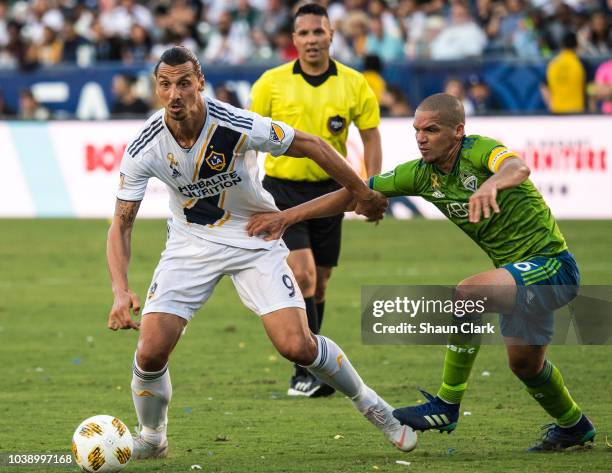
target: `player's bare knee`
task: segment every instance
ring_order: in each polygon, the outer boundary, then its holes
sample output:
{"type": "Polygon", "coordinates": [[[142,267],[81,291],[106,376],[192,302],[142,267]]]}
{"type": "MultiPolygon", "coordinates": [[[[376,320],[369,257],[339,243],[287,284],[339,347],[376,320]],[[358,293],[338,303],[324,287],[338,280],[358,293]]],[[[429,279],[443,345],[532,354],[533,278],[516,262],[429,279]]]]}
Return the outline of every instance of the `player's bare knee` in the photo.
{"type": "Polygon", "coordinates": [[[316,357],[317,353],[317,345],[311,337],[305,337],[302,335],[295,335],[293,336],[289,336],[279,345],[277,345],[277,349],[282,356],[290,361],[306,366],[312,364],[316,357]]]}
{"type": "Polygon", "coordinates": [[[149,372],[159,371],[168,363],[169,353],[165,348],[147,344],[139,344],[136,357],[139,368],[143,370],[149,372]]]}
{"type": "Polygon", "coordinates": [[[482,297],[483,288],[472,284],[470,284],[470,278],[462,281],[456,286],[454,294],[454,300],[474,300],[481,299],[482,297]]]}
{"type": "Polygon", "coordinates": [[[514,358],[509,358],[509,366],[513,373],[520,379],[528,379],[535,378],[540,372],[542,368],[540,361],[538,360],[531,359],[527,357],[518,357],[514,358]]]}

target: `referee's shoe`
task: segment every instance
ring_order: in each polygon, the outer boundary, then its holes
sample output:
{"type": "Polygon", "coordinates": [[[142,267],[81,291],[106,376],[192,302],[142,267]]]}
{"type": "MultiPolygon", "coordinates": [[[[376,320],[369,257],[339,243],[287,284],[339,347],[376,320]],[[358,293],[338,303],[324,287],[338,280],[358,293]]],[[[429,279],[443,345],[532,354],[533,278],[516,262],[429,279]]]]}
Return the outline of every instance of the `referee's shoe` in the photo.
{"type": "Polygon", "coordinates": [[[313,375],[306,369],[300,366],[296,365],[294,374],[291,378],[289,388],[287,392],[287,396],[301,396],[314,398],[331,396],[336,391],[333,387],[321,381],[313,375]]]}

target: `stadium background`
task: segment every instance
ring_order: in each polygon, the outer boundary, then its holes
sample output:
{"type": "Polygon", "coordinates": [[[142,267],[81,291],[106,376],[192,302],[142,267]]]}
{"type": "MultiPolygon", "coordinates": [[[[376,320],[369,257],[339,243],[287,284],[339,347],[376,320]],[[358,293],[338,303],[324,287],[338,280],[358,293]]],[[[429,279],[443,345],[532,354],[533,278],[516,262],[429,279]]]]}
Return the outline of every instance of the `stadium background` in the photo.
{"type": "MultiPolygon", "coordinates": [[[[86,416],[106,412],[135,423],[129,392],[129,369],[136,333],[110,334],[104,327],[111,298],[104,260],[104,238],[113,207],[118,167],[125,145],[147,114],[113,113],[118,97],[139,97],[151,111],[155,108],[150,73],[155,59],[169,44],[185,44],[200,55],[208,83],[206,92],[245,107],[250,84],[267,68],[294,57],[287,25],[292,3],[278,0],[177,2],[0,0],[0,138],[3,170],[0,180],[0,353],[4,374],[0,389],[0,452],[67,451],[71,431],[86,416]],[[118,75],[125,77],[127,87],[112,86],[118,75]]],[[[581,266],[584,284],[611,284],[612,182],[609,159],[612,151],[609,110],[597,90],[611,75],[601,73],[612,58],[610,1],[366,1],[327,2],[336,29],[336,57],[360,69],[367,63],[372,85],[379,88],[383,115],[384,169],[416,156],[410,114],[421,98],[451,86],[478,115],[468,117],[467,132],[494,136],[523,154],[533,170],[532,178],[549,202],[581,266]],[[562,36],[574,31],[587,80],[576,94],[586,95],[584,110],[564,116],[550,112],[541,92],[549,62],[558,54],[562,36]],[[478,44],[479,50],[445,47],[443,32],[453,31],[454,44],[478,44]],[[469,93],[484,83],[491,94],[481,104],[469,93]]],[[[193,463],[211,471],[393,471],[398,459],[411,461],[411,470],[455,471],[467,467],[476,471],[599,471],[609,467],[604,438],[612,421],[608,347],[553,347],[551,357],[564,367],[569,387],[595,421],[600,433],[594,452],[542,460],[519,453],[537,438],[537,425],[548,421],[508,372],[501,347],[488,347],[478,360],[466,402],[461,428],[451,438],[423,435],[419,449],[410,457],[396,454],[339,397],[307,403],[283,398],[287,368],[275,355],[256,321],[240,303],[226,281],[190,327],[173,360],[174,399],[170,437],[174,447],[168,461],[130,466],[129,471],[186,471],[193,463]]],[[[342,344],[365,378],[394,404],[414,403],[417,385],[436,388],[443,354],[439,347],[370,347],[361,345],[359,330],[359,287],[363,284],[450,284],[491,265],[476,247],[448,223],[426,219],[403,222],[390,219],[375,229],[360,222],[347,222],[341,265],[330,288],[327,332],[342,344]]],[[[130,276],[134,290],[144,295],[164,240],[164,222],[156,219],[137,222],[130,276]]],[[[140,215],[156,218],[167,214],[165,189],[151,182],[140,215]]],[[[438,216],[423,202],[403,199],[393,203],[395,217],[438,216]]],[[[349,160],[360,170],[361,151],[354,132],[349,145],[349,160]]]]}

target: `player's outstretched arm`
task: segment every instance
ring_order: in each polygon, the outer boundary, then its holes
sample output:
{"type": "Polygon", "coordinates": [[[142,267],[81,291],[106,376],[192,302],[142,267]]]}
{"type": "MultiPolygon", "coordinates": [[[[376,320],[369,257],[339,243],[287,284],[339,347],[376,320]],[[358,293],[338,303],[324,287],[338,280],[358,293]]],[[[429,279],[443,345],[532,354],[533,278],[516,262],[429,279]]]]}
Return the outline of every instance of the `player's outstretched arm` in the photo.
{"type": "MultiPolygon", "coordinates": [[[[252,216],[249,221],[246,228],[249,236],[265,235],[264,239],[268,241],[280,238],[287,227],[299,222],[312,219],[333,216],[348,210],[354,210],[355,204],[354,198],[347,189],[341,189],[291,208],[281,212],[260,213],[252,216]]],[[[375,220],[378,220],[383,217],[385,208],[381,208],[380,213],[375,220]]]]}
{"type": "Polygon", "coordinates": [[[294,157],[308,157],[318,164],[333,178],[347,189],[356,199],[355,212],[365,216],[370,220],[377,220],[382,206],[386,207],[386,199],[368,187],[351,167],[329,144],[319,137],[295,129],[295,137],[285,154],[294,157]]]}
{"type": "Polygon", "coordinates": [[[107,259],[114,297],[113,305],[108,318],[108,328],[113,330],[122,329],[139,329],[139,324],[132,319],[130,309],[136,314],[140,311],[140,302],[137,295],[129,289],[127,276],[131,250],[131,234],[134,222],[140,205],[140,201],[134,202],[117,199],[113,220],[107,236],[107,259]]]}
{"type": "Polygon", "coordinates": [[[490,217],[492,211],[499,214],[500,210],[496,200],[498,190],[516,187],[522,183],[529,177],[530,169],[521,158],[515,157],[510,157],[503,161],[498,171],[483,183],[480,187],[469,199],[469,223],[478,223],[483,216],[486,219],[490,217]]]}

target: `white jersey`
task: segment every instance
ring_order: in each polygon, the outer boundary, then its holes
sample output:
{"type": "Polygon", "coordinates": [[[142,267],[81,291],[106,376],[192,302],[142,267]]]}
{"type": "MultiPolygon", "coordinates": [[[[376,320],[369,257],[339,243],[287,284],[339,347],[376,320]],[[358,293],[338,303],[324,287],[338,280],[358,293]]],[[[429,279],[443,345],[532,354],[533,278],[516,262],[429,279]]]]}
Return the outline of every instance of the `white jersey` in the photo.
{"type": "Polygon", "coordinates": [[[165,183],[170,195],[169,203],[172,216],[172,225],[182,226],[196,236],[219,243],[242,248],[272,248],[278,241],[267,242],[260,237],[249,237],[245,227],[251,215],[258,212],[278,210],[271,195],[263,188],[258,175],[257,151],[269,153],[276,156],[285,154],[295,135],[294,129],[285,124],[243,109],[206,97],[207,114],[204,126],[195,144],[188,150],[180,147],[165,124],[165,110],[160,110],[150,117],[138,135],[126,148],[120,168],[120,185],[117,194],[118,200],[139,201],[143,199],[149,177],[156,177],[165,183]]]}

